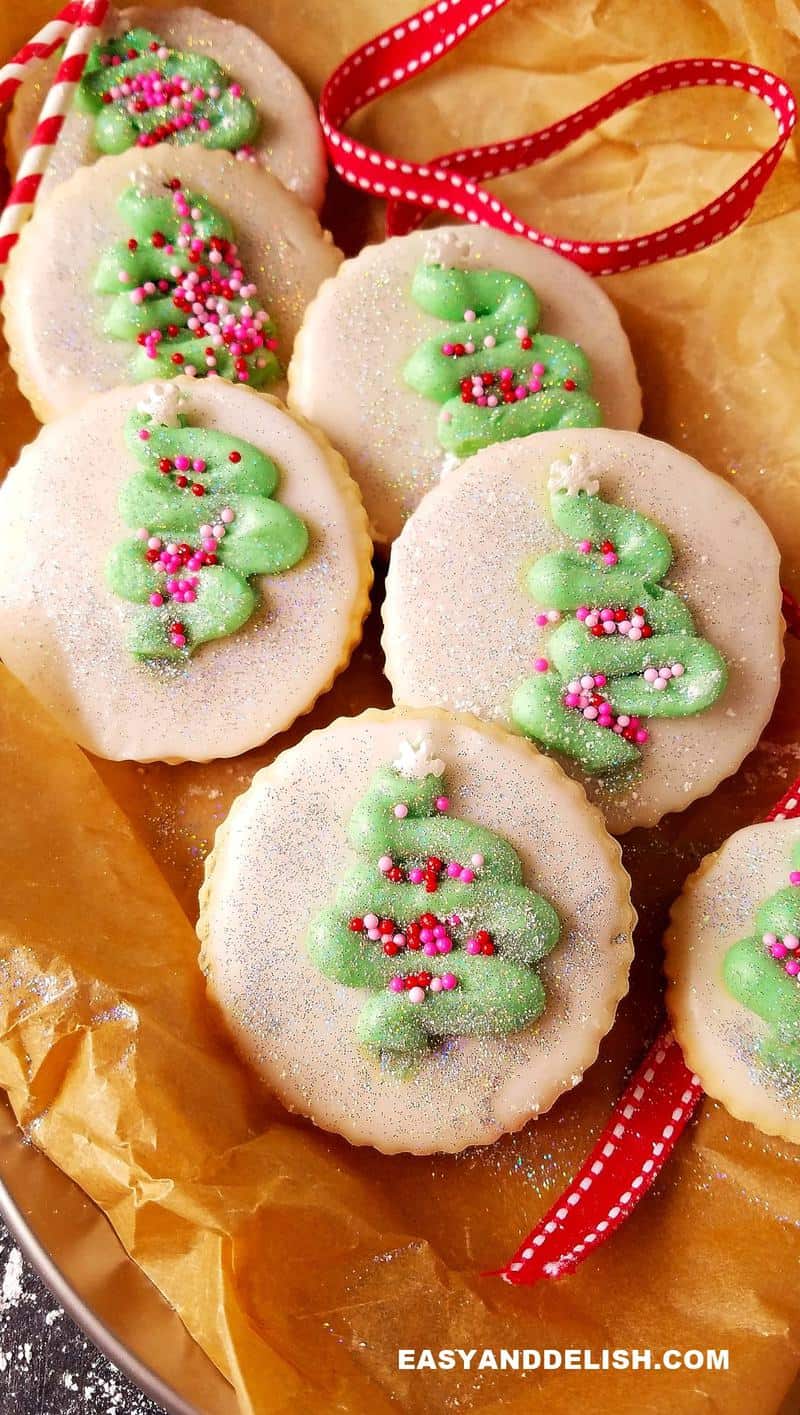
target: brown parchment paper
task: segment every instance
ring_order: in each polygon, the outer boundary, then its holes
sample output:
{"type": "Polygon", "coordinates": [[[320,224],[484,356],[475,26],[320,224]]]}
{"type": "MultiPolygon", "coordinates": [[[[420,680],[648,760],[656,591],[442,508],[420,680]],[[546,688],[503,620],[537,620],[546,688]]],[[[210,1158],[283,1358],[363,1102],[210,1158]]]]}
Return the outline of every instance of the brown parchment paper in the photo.
{"type": "MultiPolygon", "coordinates": [[[[573,1172],[659,1019],[660,939],[669,903],[698,859],[734,829],[760,816],[800,770],[800,651],[791,643],[776,718],[736,779],[683,815],[624,841],[641,919],[632,990],[598,1062],[580,1087],[535,1124],[486,1151],[445,1158],[388,1157],[348,1148],[259,1095],[227,1047],[206,1004],[192,927],[203,859],[231,801],[277,751],[338,714],[389,703],[372,616],[363,650],[314,714],[272,745],[231,762],[174,767],[90,762],[7,675],[1,678],[0,1082],[26,1135],[101,1206],[126,1248],[234,1386],[243,1411],[267,1415],[565,1411],[776,1412],[796,1376],[800,1322],[800,1152],[734,1121],[708,1101],[656,1188],[621,1231],[565,1281],[516,1290],[478,1275],[501,1262],[573,1172]],[[730,1348],[729,1372],[401,1373],[397,1348],[574,1347],[730,1348]]],[[[631,337],[645,393],[645,430],[684,448],[748,494],[768,521],[784,553],[784,582],[800,591],[800,433],[798,397],[800,178],[790,152],[745,228],[707,253],[605,281],[631,337]]],[[[753,60],[800,81],[800,10],[792,0],[676,0],[657,6],[622,0],[516,0],[438,68],[362,115],[357,128],[385,148],[414,158],[527,130],[557,118],[644,66],[666,58],[709,53],[753,60]]],[[[497,184],[525,218],[565,235],[620,236],[677,218],[728,184],[772,137],[771,119],[749,96],[697,90],[645,103],[547,166],[497,184]]],[[[225,0],[207,7],[253,26],[293,65],[314,92],[343,54],[409,9],[408,1],[225,0]]],[[[4,362],[0,370],[0,468],[10,463],[36,426],[4,362]]],[[[380,232],[378,210],[334,188],[326,216],[349,251],[380,232]]],[[[49,0],[0,9],[0,52],[11,53],[46,16],[49,0]]]]}

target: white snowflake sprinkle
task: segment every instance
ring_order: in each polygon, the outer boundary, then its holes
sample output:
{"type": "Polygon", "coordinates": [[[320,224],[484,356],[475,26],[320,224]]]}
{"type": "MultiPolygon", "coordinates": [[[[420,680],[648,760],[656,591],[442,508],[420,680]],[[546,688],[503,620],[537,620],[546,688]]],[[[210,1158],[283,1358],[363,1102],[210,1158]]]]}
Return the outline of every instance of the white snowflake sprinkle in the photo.
{"type": "Polygon", "coordinates": [[[548,488],[551,492],[564,492],[570,496],[577,496],[581,491],[590,496],[596,495],[600,487],[600,482],[594,471],[591,459],[585,452],[571,453],[567,461],[557,461],[551,464],[549,471],[548,488]]]}
{"type": "Polygon", "coordinates": [[[430,775],[443,776],[445,769],[445,763],[432,755],[431,743],[427,737],[412,744],[406,738],[401,741],[397,758],[393,762],[394,769],[408,779],[422,779],[430,775]]]}

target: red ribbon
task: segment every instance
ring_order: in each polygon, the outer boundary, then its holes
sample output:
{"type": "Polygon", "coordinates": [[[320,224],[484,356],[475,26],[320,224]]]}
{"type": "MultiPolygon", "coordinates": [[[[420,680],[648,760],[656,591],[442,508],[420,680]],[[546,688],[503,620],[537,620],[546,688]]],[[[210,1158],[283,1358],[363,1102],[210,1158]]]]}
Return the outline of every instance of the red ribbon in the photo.
{"type": "MultiPolygon", "coordinates": [[[[698,251],[730,234],[747,218],[785,147],[796,121],[796,102],[785,81],[758,66],[722,59],[701,58],[672,61],[649,68],[563,120],[517,139],[448,153],[422,165],[390,156],[346,135],[345,124],[358,110],[427,69],[506,4],[506,0],[439,0],[362,45],[333,71],[320,96],[320,118],[334,169],[348,184],[387,200],[386,234],[404,234],[419,226],[428,212],[440,212],[519,235],[554,250],[596,275],[614,274],[698,251]],[[779,131],[775,142],[734,184],[691,216],[637,238],[604,242],[570,240],[547,234],[523,222],[478,182],[529,167],[564,149],[612,115],[652,95],[690,87],[721,86],[751,92],[772,110],[779,131]]],[[[569,1273],[622,1223],[659,1174],[704,1093],[698,1078],[686,1067],[678,1044],[668,1029],[660,1035],[631,1080],[589,1156],[571,1184],[546,1213],[498,1275],[514,1285],[569,1273]]],[[[800,778],[766,819],[800,816],[800,778]]],[[[800,607],[785,590],[783,610],[789,630],[800,637],[800,607]]]]}
{"type": "Polygon", "coordinates": [[[746,219],[784,149],[796,121],[796,100],[781,77],[756,66],[726,59],[692,58],[661,63],[631,78],[577,112],[541,130],[507,141],[451,152],[423,164],[398,160],[347,136],[344,126],[355,112],[429,68],[509,1],[505,0],[439,0],[361,46],[336,68],[325,85],[320,100],[320,117],[333,167],[347,183],[387,200],[387,234],[399,234],[415,228],[428,212],[440,212],[514,233],[557,251],[596,276],[617,273],[698,251],[730,234],[746,219]],[[775,143],[716,199],[684,219],[637,238],[603,242],[564,239],[528,226],[478,182],[529,167],[564,149],[612,115],[652,95],[690,87],[719,86],[752,92],[771,109],[779,131],[775,143]]]}
{"type": "MultiPolygon", "coordinates": [[[[616,1106],[608,1122],[574,1180],[522,1242],[511,1260],[498,1272],[486,1275],[500,1276],[510,1283],[529,1285],[541,1279],[561,1276],[573,1270],[585,1256],[608,1238],[636,1206],[658,1176],[704,1093],[698,1077],[686,1067],[679,1045],[666,1028],[651,1047],[616,1106]]],[[[768,813],[766,821],[800,818],[800,776],[768,813]]],[[[800,606],[788,590],[783,590],[783,612],[789,632],[800,639],[800,606]]]]}

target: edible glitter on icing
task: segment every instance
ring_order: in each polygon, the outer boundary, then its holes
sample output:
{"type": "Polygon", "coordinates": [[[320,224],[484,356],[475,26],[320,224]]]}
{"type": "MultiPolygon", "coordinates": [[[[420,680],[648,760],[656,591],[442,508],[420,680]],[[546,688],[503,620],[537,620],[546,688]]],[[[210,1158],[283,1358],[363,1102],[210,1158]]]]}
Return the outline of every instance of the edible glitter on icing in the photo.
{"type": "Polygon", "coordinates": [[[601,420],[600,407],[588,393],[593,372],[582,350],[563,338],[539,332],[540,303],[530,284],[517,274],[497,269],[467,271],[455,266],[424,262],[415,269],[410,296],[421,309],[445,324],[442,333],[426,339],[407,361],[402,372],[405,382],[417,392],[441,405],[437,426],[438,437],[445,450],[466,457],[490,443],[525,436],[548,429],[598,425],[601,420]]]}
{"type": "Polygon", "coordinates": [[[125,439],[141,468],[121,489],[120,509],[123,519],[137,530],[135,536],[114,548],[107,563],[106,578],[113,592],[138,606],[128,644],[134,656],[145,659],[175,659],[189,655],[202,644],[235,632],[251,617],[259,602],[252,578],[288,570],[304,556],[308,546],[307,527],[293,511],[273,500],[279,476],[274,462],[247,442],[192,425],[178,411],[183,395],[172,385],[156,384],[127,419],[125,439]]]}
{"type": "Polygon", "coordinates": [[[524,886],[521,862],[512,845],[483,826],[449,817],[450,799],[441,792],[444,763],[433,757],[426,738],[416,747],[403,739],[397,764],[379,769],[350,819],[349,839],[359,858],[342,878],[334,904],[314,916],[306,943],[311,959],[324,975],[343,985],[373,992],[363,1006],[356,1028],[357,1041],[382,1061],[385,1070],[407,1074],[442,1036],[513,1034],[537,1020],[545,1006],[545,991],[535,967],[557,944],[562,925],[550,903],[524,886]],[[408,969],[412,954],[422,954],[426,967],[408,969]]]}
{"type": "Polygon", "coordinates": [[[766,1065],[790,1068],[800,1080],[800,842],[796,842],[792,850],[787,884],[763,902],[756,912],[752,934],[736,943],[726,952],[723,965],[725,985],[735,999],[767,1024],[767,1031],[755,1048],[755,1060],[766,1065]]]}
{"type": "Polygon", "coordinates": [[[214,59],[197,51],[181,53],[147,29],[137,28],[94,44],[75,94],[75,107],[94,118],[94,139],[101,153],[120,153],[135,145],[145,149],[163,141],[181,144],[192,142],[211,148],[225,148],[243,156],[252,156],[251,143],[259,128],[258,112],[238,82],[232,81],[214,59]]]}
{"type": "Polygon", "coordinates": [[[727,667],[717,649],[696,634],[691,613],[681,598],[661,584],[672,562],[672,548],[666,535],[643,514],[607,502],[599,496],[600,483],[587,452],[551,465],[548,478],[551,512],[557,525],[572,542],[575,549],[557,551],[536,561],[526,574],[527,588],[534,600],[549,607],[535,617],[542,628],[556,622],[548,643],[548,655],[534,659],[534,677],[525,680],[514,692],[511,712],[518,727],[541,744],[575,759],[585,770],[602,775],[633,765],[650,736],[644,722],[649,717],[683,717],[704,711],[720,697],[727,683],[727,667]]]}
{"type": "Polygon", "coordinates": [[[119,196],[118,207],[134,236],[103,253],[95,277],[95,289],[113,297],[104,328],[110,338],[137,342],[140,350],[130,363],[134,382],[154,375],[221,376],[259,388],[282,375],[276,355],[277,331],[266,310],[261,305],[256,284],[247,278],[229,221],[201,194],[184,190],[179,178],[163,182],[158,195],[136,182],[119,196]]]}
{"type": "Polygon", "coordinates": [[[470,243],[451,230],[438,231],[434,230],[429,236],[424,248],[424,261],[429,264],[437,264],[446,269],[454,268],[470,258],[470,243]]]}

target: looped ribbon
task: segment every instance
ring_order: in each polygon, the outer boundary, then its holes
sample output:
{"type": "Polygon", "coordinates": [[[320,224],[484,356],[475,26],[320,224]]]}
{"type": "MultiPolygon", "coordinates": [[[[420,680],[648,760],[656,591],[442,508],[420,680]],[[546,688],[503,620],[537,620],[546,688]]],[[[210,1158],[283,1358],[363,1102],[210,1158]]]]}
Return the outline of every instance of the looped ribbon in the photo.
{"type": "MultiPolygon", "coordinates": [[[[726,59],[686,58],[652,66],[556,124],[511,140],[453,151],[421,164],[389,156],[346,134],[345,125],[363,107],[424,72],[498,11],[509,0],[438,0],[362,45],[336,68],[321,91],[320,118],[332,164],[344,182],[387,201],[386,235],[403,235],[417,228],[428,214],[441,213],[513,233],[557,252],[594,275],[610,275],[693,253],[722,240],[744,222],[774,169],[796,124],[796,99],[782,78],[760,67],[726,59]],[[777,140],[724,192],[688,217],[641,236],[602,242],[565,239],[528,225],[479,183],[534,165],[563,150],[611,116],[652,95],[708,85],[753,93],[771,109],[777,125],[777,140]]],[[[582,1167],[501,1270],[484,1276],[499,1276],[515,1286],[569,1273],[626,1219],[661,1171],[703,1095],[700,1079],[687,1068],[678,1045],[668,1028],[660,1034],[629,1083],[582,1167]]],[[[769,814],[767,820],[800,817],[800,777],[769,814]]],[[[800,638],[800,607],[786,590],[782,607],[789,631],[800,638]]]]}
{"type": "Polygon", "coordinates": [[[386,234],[404,234],[416,228],[430,212],[442,213],[516,234],[559,253],[594,275],[610,275],[693,253],[721,240],[744,222],[778,161],[794,128],[797,112],[794,96],[782,78],[757,66],[727,59],[689,58],[656,65],[623,82],[592,103],[552,125],[512,140],[450,152],[422,164],[391,157],[347,135],[344,129],[349,119],[366,105],[424,72],[507,4],[509,0],[439,0],[362,45],[334,70],[323,89],[320,101],[320,118],[333,167],[347,184],[387,200],[386,234]],[[752,93],[769,107],[777,124],[777,140],[723,193],[688,217],[641,236],[606,242],[570,240],[542,231],[521,221],[507,206],[479,183],[529,167],[563,150],[611,116],[648,97],[680,89],[719,86],[752,93]]]}

